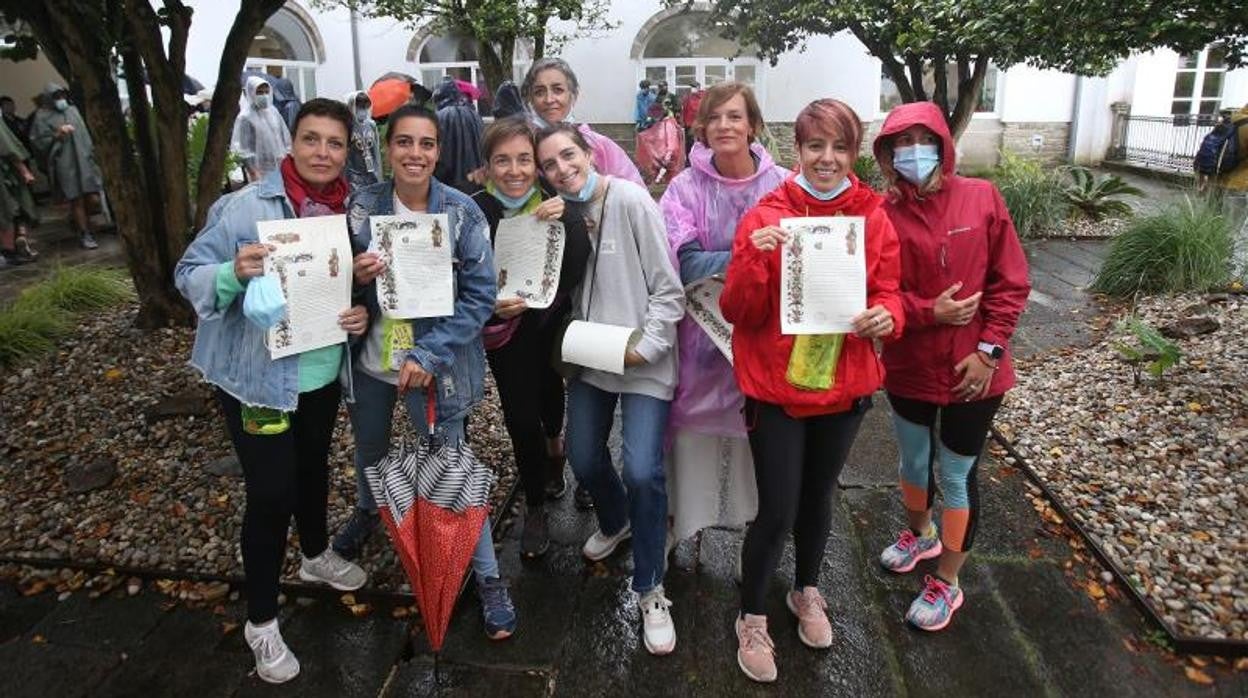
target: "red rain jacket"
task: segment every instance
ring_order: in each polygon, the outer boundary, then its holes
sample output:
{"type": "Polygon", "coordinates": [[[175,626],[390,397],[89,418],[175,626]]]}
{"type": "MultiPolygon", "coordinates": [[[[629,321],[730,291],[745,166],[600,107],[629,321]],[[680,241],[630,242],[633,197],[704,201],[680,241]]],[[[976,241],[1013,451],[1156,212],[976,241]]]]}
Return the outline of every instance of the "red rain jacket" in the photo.
{"type": "Polygon", "coordinates": [[[881,206],[882,198],[850,174],[851,188],[833,200],[824,203],[808,195],[791,176],[743,216],[737,229],[720,305],[726,319],[734,325],[732,342],[735,374],[743,395],[782,407],[793,416],[808,416],[847,410],[854,399],[871,394],[880,388],[885,373],[871,342],[847,333],[836,370],[833,386],[825,392],[794,388],[785,378],[795,336],[781,334],[780,310],[781,250],[759,251],[749,239],[754,230],[779,223],[782,218],[847,215],[866,217],[867,307],[883,304],[894,317],[893,339],[900,336],[905,322],[899,290],[899,252],[896,234],[881,206]]]}
{"type": "Polygon", "coordinates": [[[884,144],[894,135],[918,123],[940,136],[942,185],[936,193],[919,198],[914,187],[904,180],[898,179],[899,196],[889,196],[883,207],[894,226],[901,246],[901,291],[906,317],[906,336],[884,348],[883,359],[889,373],[884,387],[893,394],[943,405],[958,401],[952,390],[962,379],[953,366],[975,351],[980,340],[1007,347],[985,397],[1001,395],[1015,384],[1008,345],[1030,293],[1027,261],[1002,197],[992,182],[955,175],[956,148],[940,110],[933,103],[921,102],[897,106],[890,113],[873,145],[878,163],[892,157],[884,152],[884,144]],[[933,315],[934,299],[957,281],[963,284],[953,299],[960,300],[982,291],[978,314],[965,326],[936,324],[933,315]]]}

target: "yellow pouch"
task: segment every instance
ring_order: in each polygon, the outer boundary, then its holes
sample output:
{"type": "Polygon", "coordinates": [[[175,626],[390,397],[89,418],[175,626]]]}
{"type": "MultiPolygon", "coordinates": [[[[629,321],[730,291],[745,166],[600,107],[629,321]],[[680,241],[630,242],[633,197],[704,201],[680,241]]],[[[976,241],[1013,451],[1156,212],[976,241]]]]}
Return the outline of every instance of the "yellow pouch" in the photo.
{"type": "Polygon", "coordinates": [[[381,371],[398,371],[410,351],[414,346],[414,339],[411,321],[391,318],[382,318],[381,371]]]}
{"type": "Polygon", "coordinates": [[[845,335],[839,333],[818,335],[797,335],[795,339],[786,372],[786,380],[793,386],[803,390],[826,391],[834,385],[836,370],[845,335]]]}

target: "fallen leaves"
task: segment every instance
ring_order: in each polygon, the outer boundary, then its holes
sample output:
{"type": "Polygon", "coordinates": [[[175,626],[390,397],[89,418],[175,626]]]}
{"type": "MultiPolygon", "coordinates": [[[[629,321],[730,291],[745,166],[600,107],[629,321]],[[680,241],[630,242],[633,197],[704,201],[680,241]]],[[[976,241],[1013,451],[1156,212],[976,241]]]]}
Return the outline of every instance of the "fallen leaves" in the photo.
{"type": "Polygon", "coordinates": [[[1194,666],[1189,665],[1184,667],[1185,674],[1188,679],[1193,682],[1202,685],[1214,685],[1214,680],[1209,674],[1194,666]]]}

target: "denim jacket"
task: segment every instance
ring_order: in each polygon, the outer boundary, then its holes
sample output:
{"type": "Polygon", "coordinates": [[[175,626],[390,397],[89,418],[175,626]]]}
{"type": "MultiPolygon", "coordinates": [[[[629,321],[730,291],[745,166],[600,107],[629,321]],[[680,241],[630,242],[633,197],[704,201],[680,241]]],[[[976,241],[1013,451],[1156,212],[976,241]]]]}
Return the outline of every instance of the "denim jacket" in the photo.
{"type": "MultiPolygon", "coordinates": [[[[454,315],[412,320],[414,345],[408,356],[433,375],[437,386],[437,420],[439,424],[463,417],[483,396],[485,357],[481,336],[482,328],[493,312],[497,292],[492,252],[486,220],[478,206],[467,195],[431,179],[427,213],[446,213],[454,247],[454,315]]],[[[356,255],[366,250],[371,239],[370,216],[394,215],[394,190],[392,180],[355,190],[349,199],[347,216],[353,249],[356,255]]],[[[369,313],[369,325],[381,317],[375,281],[360,290],[369,313]]],[[[352,353],[358,353],[364,342],[353,342],[352,353]]]]}
{"type": "MultiPolygon", "coordinates": [[[[298,354],[273,360],[265,344],[266,332],[247,320],[242,312],[243,294],[225,308],[217,309],[216,274],[221,263],[232,260],[240,246],[258,242],[257,221],[295,218],[292,207],[286,196],[281,172],[274,170],[255,184],[219,199],[211,208],[204,227],[187,249],[175,268],[174,279],[176,286],[192,305],[199,318],[190,364],[203,374],[204,378],[245,404],[295,411],[298,404],[298,354]]],[[[348,402],[353,399],[349,352],[344,351],[345,360],[342,374],[348,402]]]]}

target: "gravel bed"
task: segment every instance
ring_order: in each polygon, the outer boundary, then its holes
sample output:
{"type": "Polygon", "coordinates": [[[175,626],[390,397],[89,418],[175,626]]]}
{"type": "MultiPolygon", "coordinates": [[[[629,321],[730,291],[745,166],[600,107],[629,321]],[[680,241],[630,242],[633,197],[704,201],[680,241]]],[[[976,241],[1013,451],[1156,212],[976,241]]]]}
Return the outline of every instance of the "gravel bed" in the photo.
{"type": "MultiPolygon", "coordinates": [[[[192,330],[170,328],[147,333],[132,328],[136,308],[126,307],[87,318],[59,347],[57,355],[0,375],[4,398],[0,407],[0,512],[0,555],[17,555],[220,575],[243,575],[237,550],[245,491],[240,475],[214,475],[208,468],[233,454],[209,386],[186,364],[193,339],[192,330]],[[66,473],[88,465],[117,471],[109,485],[81,494],[71,494],[66,473]],[[202,412],[148,423],[147,410],[172,395],[202,412]]],[[[473,451],[501,474],[493,498],[497,507],[516,480],[515,467],[494,390],[487,371],[487,398],[470,416],[473,451]]],[[[348,517],[355,498],[351,435],[344,406],[337,423],[330,458],[329,526],[331,534],[348,517]]],[[[383,533],[372,540],[361,561],[376,588],[395,590],[406,588],[403,574],[383,533]]],[[[288,547],[287,574],[297,566],[298,548],[288,547]]]]}
{"type": "Polygon", "coordinates": [[[1124,231],[1129,222],[1129,218],[1108,218],[1098,221],[1094,221],[1083,218],[1074,218],[1061,222],[1051,229],[1044,231],[1037,237],[1047,239],[1112,239],[1124,231]]]}
{"type": "Polygon", "coordinates": [[[1203,638],[1248,640],[1248,416],[1248,295],[1212,295],[1144,299],[1136,310],[1140,318],[1157,328],[1179,320],[1208,316],[1220,325],[1214,332],[1176,341],[1183,353],[1181,362],[1158,379],[1145,374],[1138,387],[1133,385],[1132,370],[1114,347],[1134,339],[1112,325],[1103,340],[1091,347],[1063,350],[1020,363],[1019,380],[997,422],[1022,455],[1170,626],[1180,634],[1203,638]]]}

